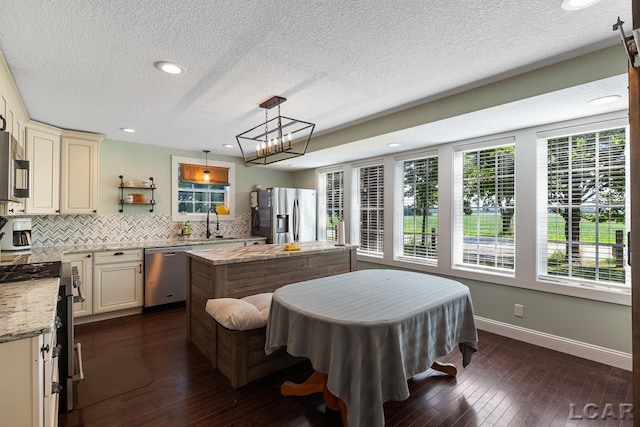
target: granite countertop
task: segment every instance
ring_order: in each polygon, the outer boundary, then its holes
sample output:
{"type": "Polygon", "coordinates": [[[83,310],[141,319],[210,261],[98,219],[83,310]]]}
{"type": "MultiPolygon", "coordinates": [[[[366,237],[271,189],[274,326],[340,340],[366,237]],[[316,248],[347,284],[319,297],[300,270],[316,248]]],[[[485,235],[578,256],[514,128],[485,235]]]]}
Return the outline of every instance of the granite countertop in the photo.
{"type": "Polygon", "coordinates": [[[0,343],[36,336],[52,329],[54,325],[59,284],[59,278],[47,278],[27,281],[0,283],[0,343]]]}
{"type": "MultiPolygon", "coordinates": [[[[61,261],[64,254],[75,253],[133,249],[140,249],[160,247],[183,246],[195,246],[209,244],[216,244],[234,242],[261,241],[266,241],[265,237],[248,236],[250,237],[228,237],[221,239],[174,239],[154,241],[126,242],[119,242],[88,245],[41,247],[32,247],[31,252],[22,255],[16,254],[16,258],[11,261],[4,262],[1,264],[18,264],[44,262],[61,261]]],[[[10,256],[11,252],[5,251],[1,253],[3,257],[10,256]]]]}
{"type": "Polygon", "coordinates": [[[329,251],[342,251],[355,249],[358,245],[352,245],[338,246],[331,243],[321,242],[306,242],[298,244],[300,249],[296,251],[285,251],[286,244],[277,244],[261,245],[241,247],[232,247],[215,250],[211,249],[193,250],[186,252],[187,256],[197,258],[213,265],[217,265],[246,262],[287,257],[297,256],[329,251]]]}

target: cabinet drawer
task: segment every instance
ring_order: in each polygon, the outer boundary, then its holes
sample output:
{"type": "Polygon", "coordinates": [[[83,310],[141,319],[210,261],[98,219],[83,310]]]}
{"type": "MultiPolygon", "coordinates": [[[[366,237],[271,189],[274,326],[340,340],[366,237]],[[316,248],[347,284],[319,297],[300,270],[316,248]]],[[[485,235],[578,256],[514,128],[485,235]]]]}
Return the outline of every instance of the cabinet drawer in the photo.
{"type": "Polygon", "coordinates": [[[133,249],[131,250],[117,250],[101,252],[94,252],[94,264],[99,264],[118,263],[134,261],[141,261],[143,258],[143,249],[133,249]]]}

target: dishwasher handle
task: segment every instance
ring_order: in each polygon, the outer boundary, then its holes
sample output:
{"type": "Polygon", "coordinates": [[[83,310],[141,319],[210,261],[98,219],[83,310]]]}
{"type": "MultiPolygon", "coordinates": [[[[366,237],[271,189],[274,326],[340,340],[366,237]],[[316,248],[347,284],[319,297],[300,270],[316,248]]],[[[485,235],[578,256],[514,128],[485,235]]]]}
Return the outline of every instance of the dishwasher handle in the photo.
{"type": "Polygon", "coordinates": [[[152,255],[161,254],[165,256],[171,256],[176,255],[179,253],[192,250],[194,248],[191,246],[181,246],[177,247],[157,248],[149,248],[145,249],[145,255],[152,255]]]}

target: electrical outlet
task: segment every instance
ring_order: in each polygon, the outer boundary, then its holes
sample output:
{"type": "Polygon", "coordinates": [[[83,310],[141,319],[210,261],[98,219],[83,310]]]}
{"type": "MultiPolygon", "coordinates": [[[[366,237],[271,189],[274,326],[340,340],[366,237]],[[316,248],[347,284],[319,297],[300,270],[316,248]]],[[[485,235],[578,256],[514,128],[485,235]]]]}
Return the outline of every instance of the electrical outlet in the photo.
{"type": "Polygon", "coordinates": [[[523,313],[524,307],[524,306],[520,304],[515,304],[514,309],[514,316],[519,317],[524,317],[524,311],[523,313]]]}

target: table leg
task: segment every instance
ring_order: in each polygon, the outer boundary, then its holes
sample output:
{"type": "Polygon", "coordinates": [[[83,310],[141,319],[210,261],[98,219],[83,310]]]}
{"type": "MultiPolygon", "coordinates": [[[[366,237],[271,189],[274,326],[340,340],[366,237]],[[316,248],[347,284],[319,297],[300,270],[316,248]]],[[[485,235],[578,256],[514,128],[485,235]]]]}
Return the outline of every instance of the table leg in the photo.
{"type": "Polygon", "coordinates": [[[347,409],[344,401],[330,392],[327,387],[327,381],[328,375],[317,371],[315,371],[305,382],[298,384],[290,381],[286,381],[282,384],[280,389],[283,396],[306,396],[315,393],[323,393],[323,397],[328,408],[332,410],[340,411],[342,422],[344,427],[348,427],[348,423],[346,417],[347,409]]]}
{"type": "Polygon", "coordinates": [[[326,386],[327,374],[326,374],[315,371],[305,382],[299,384],[289,381],[285,381],[281,386],[281,392],[283,396],[304,396],[323,391],[326,386]]]}
{"type": "Polygon", "coordinates": [[[450,363],[440,363],[436,361],[435,360],[431,366],[432,369],[442,372],[450,376],[455,377],[457,374],[457,369],[455,365],[450,363]]]}

